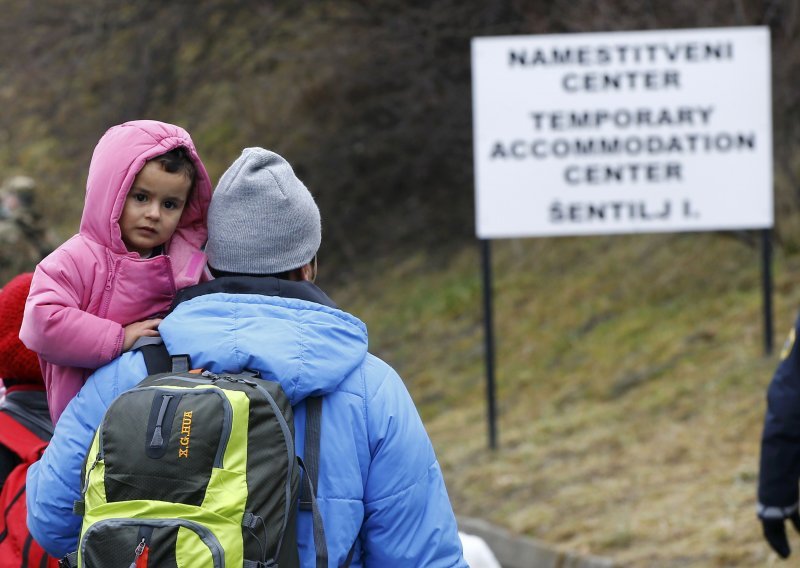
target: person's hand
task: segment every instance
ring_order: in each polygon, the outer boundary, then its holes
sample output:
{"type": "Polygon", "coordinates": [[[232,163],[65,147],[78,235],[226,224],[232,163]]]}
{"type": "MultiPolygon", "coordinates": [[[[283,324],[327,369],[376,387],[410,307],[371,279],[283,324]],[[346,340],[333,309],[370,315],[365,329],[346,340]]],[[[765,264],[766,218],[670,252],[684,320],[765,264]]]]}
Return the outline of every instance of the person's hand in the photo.
{"type": "Polygon", "coordinates": [[[156,318],[133,323],[124,327],[124,338],[122,352],[128,352],[136,341],[141,337],[159,337],[157,329],[162,320],[161,318],[156,318]]]}
{"type": "MultiPolygon", "coordinates": [[[[767,519],[761,518],[763,533],[765,538],[773,550],[782,558],[788,558],[791,552],[786,533],[784,518],[774,519],[767,519]]],[[[796,511],[787,518],[791,521],[797,531],[800,532],[800,513],[796,511]]]]}

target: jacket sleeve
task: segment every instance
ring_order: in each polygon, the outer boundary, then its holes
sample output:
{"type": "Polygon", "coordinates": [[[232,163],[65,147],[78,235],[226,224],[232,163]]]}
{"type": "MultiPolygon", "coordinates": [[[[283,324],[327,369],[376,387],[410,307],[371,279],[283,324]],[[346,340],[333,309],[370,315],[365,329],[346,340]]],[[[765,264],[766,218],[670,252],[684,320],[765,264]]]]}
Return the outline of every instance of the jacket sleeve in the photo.
{"type": "Polygon", "coordinates": [[[758,494],[760,514],[764,517],[765,508],[777,508],[781,512],[796,507],[798,503],[798,480],[800,480],[800,350],[797,345],[796,337],[800,334],[800,319],[798,319],[783,348],[780,362],[773,376],[767,392],[767,406],[762,437],[760,463],[758,494]]]}
{"type": "Polygon", "coordinates": [[[58,422],[53,436],[41,459],[28,469],[26,486],[27,524],[33,538],[51,555],[58,558],[77,549],[78,540],[82,519],[73,513],[73,503],[81,498],[81,470],[94,434],[107,408],[118,394],[133,387],[147,374],[142,356],[137,352],[126,354],[93,374],[78,394],[69,404],[58,422]]]}
{"type": "Polygon", "coordinates": [[[120,355],[124,338],[124,329],[119,323],[101,318],[82,309],[86,291],[81,270],[66,251],[58,250],[36,266],[30,293],[27,300],[19,337],[27,347],[38,354],[46,361],[55,365],[96,369],[120,355]]]}
{"type": "Polygon", "coordinates": [[[449,567],[466,567],[458,534],[456,520],[449,499],[442,474],[431,443],[411,398],[400,377],[390,368],[389,372],[367,404],[367,415],[371,460],[364,495],[365,517],[360,536],[364,554],[365,566],[374,567],[436,566],[449,567]]]}

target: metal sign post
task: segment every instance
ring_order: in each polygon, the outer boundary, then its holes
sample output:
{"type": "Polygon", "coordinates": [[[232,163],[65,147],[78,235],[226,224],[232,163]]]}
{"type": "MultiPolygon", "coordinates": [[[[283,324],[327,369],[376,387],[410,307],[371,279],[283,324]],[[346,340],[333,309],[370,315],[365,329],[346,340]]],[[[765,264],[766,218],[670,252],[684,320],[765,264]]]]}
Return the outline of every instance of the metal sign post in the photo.
{"type": "Polygon", "coordinates": [[[496,408],[495,383],[495,374],[494,338],[492,308],[492,283],[490,239],[480,239],[481,248],[483,287],[484,318],[485,326],[485,356],[487,380],[486,388],[487,392],[489,446],[494,451],[497,447],[496,408]]]}
{"type": "Polygon", "coordinates": [[[765,355],[770,355],[773,349],[772,292],[772,262],[771,229],[764,229],[761,231],[762,241],[762,278],[764,321],[764,329],[765,355]]]}

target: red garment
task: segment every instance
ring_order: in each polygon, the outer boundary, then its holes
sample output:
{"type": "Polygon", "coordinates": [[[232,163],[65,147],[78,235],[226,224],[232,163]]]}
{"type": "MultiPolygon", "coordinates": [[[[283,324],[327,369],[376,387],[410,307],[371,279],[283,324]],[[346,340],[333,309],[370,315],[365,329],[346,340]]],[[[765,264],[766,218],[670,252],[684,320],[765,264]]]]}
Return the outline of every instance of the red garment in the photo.
{"type": "Polygon", "coordinates": [[[27,529],[26,518],[27,514],[25,493],[26,475],[28,467],[39,458],[47,444],[6,413],[0,412],[0,442],[18,455],[22,461],[7,477],[0,493],[0,509],[3,513],[0,519],[0,568],[41,567],[58,568],[58,560],[48,556],[33,539],[27,529]]]}
{"type": "Polygon", "coordinates": [[[19,339],[19,333],[26,299],[28,295],[33,273],[24,273],[15,277],[0,290],[0,378],[14,377],[16,383],[31,383],[44,386],[43,380],[38,359],[35,353],[26,348],[19,339]]]}

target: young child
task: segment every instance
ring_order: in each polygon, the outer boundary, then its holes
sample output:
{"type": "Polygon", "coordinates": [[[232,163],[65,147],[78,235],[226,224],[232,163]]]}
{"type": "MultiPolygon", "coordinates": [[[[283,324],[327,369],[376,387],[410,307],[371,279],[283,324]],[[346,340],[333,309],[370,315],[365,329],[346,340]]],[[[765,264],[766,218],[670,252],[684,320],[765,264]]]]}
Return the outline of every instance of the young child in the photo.
{"type": "Polygon", "coordinates": [[[43,369],[50,412],[54,424],[91,372],[130,349],[138,337],[158,335],[159,316],[168,310],[177,290],[203,280],[205,265],[206,218],[212,190],[211,182],[188,133],[180,127],[155,121],[142,120],[124,123],[108,130],[97,144],[90,165],[80,231],[37,265],[19,336],[25,345],[38,354],[43,369]]]}

